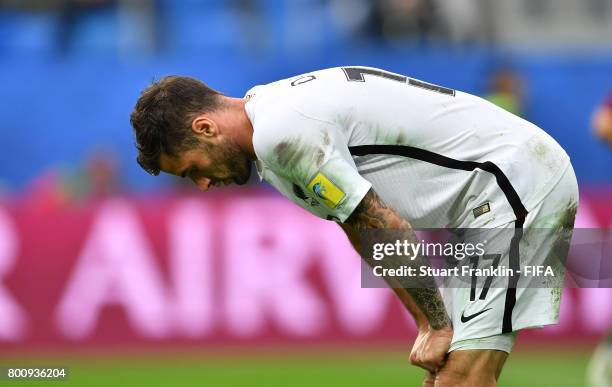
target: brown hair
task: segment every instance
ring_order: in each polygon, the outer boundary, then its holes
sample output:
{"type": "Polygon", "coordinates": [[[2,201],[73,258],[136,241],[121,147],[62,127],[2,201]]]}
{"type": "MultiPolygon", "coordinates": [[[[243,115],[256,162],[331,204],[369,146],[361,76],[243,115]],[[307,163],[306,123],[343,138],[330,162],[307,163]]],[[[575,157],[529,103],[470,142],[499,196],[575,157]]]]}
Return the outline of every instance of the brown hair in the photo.
{"type": "Polygon", "coordinates": [[[209,112],[218,108],[221,104],[220,98],[221,94],[198,80],[189,77],[173,76],[166,76],[143,90],[130,117],[130,121],[134,130],[138,152],[137,162],[147,172],[154,175],[158,175],[160,171],[159,161],[161,154],[176,156],[178,152],[190,149],[199,143],[191,133],[192,120],[197,114],[209,112]]]}

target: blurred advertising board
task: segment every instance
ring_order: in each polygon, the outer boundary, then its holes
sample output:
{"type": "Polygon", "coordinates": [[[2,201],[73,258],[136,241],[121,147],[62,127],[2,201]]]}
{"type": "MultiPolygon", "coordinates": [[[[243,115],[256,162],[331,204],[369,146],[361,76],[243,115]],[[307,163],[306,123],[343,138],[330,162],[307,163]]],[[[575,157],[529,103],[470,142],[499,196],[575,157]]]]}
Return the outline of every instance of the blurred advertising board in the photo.
{"type": "MultiPolygon", "coordinates": [[[[154,197],[115,197],[59,206],[40,206],[24,200],[5,200],[0,206],[0,347],[34,348],[43,346],[182,345],[352,343],[407,341],[416,335],[414,324],[389,289],[361,288],[359,258],[335,223],[317,219],[281,197],[259,190],[246,189],[215,195],[170,195],[154,197]]],[[[597,289],[565,289],[559,326],[529,332],[520,341],[545,342],[569,342],[594,340],[612,326],[612,288],[597,289]]],[[[576,227],[600,228],[612,233],[612,205],[608,191],[582,192],[576,227]]]]}

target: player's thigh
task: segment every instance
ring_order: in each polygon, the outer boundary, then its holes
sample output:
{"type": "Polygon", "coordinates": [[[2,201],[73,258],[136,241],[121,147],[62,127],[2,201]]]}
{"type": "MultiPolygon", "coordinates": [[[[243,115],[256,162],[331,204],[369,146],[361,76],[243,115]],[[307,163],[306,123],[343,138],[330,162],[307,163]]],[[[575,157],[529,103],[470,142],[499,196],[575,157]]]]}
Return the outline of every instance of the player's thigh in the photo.
{"type": "MultiPolygon", "coordinates": [[[[457,343],[467,340],[480,339],[493,336],[512,331],[512,329],[504,329],[511,316],[513,306],[507,299],[515,293],[509,294],[508,290],[511,278],[502,270],[510,267],[511,245],[518,243],[515,237],[517,230],[513,221],[494,229],[471,229],[464,232],[462,243],[477,245],[486,242],[484,255],[465,258],[455,263],[459,273],[465,273],[477,268],[482,271],[482,274],[462,275],[446,278],[446,287],[441,290],[446,306],[452,322],[454,332],[450,351],[457,349],[457,343]],[[493,269],[499,272],[493,273],[493,269]]],[[[495,347],[474,347],[465,349],[504,349],[495,347]]]]}
{"type": "Polygon", "coordinates": [[[503,367],[508,356],[508,353],[500,350],[461,350],[451,352],[443,368],[436,374],[435,387],[457,386],[482,387],[487,387],[496,386],[503,367]]]}

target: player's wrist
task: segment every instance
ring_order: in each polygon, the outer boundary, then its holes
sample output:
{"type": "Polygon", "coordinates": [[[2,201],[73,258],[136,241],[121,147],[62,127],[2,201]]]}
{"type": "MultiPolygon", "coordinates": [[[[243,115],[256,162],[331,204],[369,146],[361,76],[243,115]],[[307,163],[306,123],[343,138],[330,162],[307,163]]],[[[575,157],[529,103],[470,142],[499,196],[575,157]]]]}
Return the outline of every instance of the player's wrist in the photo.
{"type": "Polygon", "coordinates": [[[421,318],[423,319],[417,319],[416,322],[417,328],[419,332],[424,332],[430,330],[430,325],[426,318],[421,318]]]}
{"type": "Polygon", "coordinates": [[[418,331],[424,333],[429,332],[443,334],[449,334],[450,332],[451,336],[453,331],[451,324],[450,326],[450,323],[446,325],[437,327],[433,327],[426,321],[424,322],[420,322],[422,323],[417,322],[417,327],[418,331]]]}
{"type": "Polygon", "coordinates": [[[435,328],[432,327],[430,328],[431,332],[437,335],[444,336],[452,336],[453,332],[452,326],[448,325],[447,326],[435,328]]]}

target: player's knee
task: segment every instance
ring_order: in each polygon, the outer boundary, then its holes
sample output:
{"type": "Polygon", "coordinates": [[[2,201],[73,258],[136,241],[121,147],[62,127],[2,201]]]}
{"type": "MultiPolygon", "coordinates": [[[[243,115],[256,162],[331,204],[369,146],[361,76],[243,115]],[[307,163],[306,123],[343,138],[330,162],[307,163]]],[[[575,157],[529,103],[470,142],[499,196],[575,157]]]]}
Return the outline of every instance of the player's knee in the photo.
{"type": "Polygon", "coordinates": [[[458,367],[448,364],[444,367],[437,373],[435,383],[435,387],[460,386],[467,386],[466,382],[470,375],[470,369],[466,367],[458,367]]]}
{"type": "Polygon", "coordinates": [[[471,373],[447,372],[442,372],[437,375],[434,387],[494,387],[498,385],[494,375],[485,373],[471,373]]]}
{"type": "Polygon", "coordinates": [[[458,386],[481,387],[492,387],[497,385],[497,362],[489,356],[485,356],[487,352],[478,352],[474,353],[462,352],[450,357],[446,365],[438,373],[436,379],[435,387],[458,386]]]}
{"type": "Polygon", "coordinates": [[[435,383],[434,387],[436,387],[467,386],[466,381],[467,378],[465,374],[460,373],[456,372],[440,372],[436,377],[435,383]]]}

